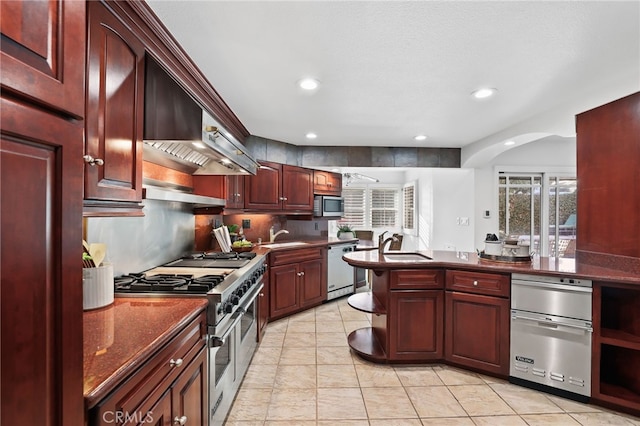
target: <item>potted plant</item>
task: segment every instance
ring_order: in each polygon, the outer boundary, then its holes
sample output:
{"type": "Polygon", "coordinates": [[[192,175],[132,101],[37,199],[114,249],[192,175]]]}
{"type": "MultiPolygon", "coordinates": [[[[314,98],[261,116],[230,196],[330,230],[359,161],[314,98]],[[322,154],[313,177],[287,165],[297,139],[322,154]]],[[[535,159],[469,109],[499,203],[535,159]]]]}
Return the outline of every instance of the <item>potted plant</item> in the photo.
{"type": "Polygon", "coordinates": [[[239,237],[237,232],[239,227],[237,224],[230,224],[232,225],[227,225],[230,237],[232,243],[236,241],[239,237]]]}
{"type": "Polygon", "coordinates": [[[352,229],[349,225],[341,225],[338,227],[337,238],[343,240],[354,239],[355,235],[352,229]]]}

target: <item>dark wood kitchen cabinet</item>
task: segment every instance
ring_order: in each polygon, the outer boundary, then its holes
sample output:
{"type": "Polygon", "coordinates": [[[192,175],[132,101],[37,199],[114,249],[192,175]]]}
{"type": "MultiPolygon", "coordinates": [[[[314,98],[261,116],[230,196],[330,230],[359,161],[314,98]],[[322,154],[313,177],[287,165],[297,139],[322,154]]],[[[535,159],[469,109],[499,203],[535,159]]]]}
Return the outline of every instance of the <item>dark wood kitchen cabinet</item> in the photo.
{"type": "Polygon", "coordinates": [[[81,119],[84,115],[84,93],[85,5],[71,1],[50,0],[37,2],[27,1],[0,1],[2,42],[0,49],[0,73],[2,77],[2,91],[12,93],[24,99],[28,102],[68,116],[81,119]]]}
{"type": "Polygon", "coordinates": [[[245,198],[244,207],[249,210],[280,211],[292,213],[306,213],[311,214],[313,210],[313,170],[299,167],[270,162],[261,161],[257,175],[245,177],[245,198]]]}
{"type": "Polygon", "coordinates": [[[577,179],[579,183],[577,190],[577,215],[576,258],[580,261],[591,264],[630,271],[640,271],[640,221],[637,216],[640,209],[640,177],[639,173],[640,145],[640,91],[630,95],[577,115],[576,120],[576,141],[577,179]]]}
{"type": "Polygon", "coordinates": [[[592,387],[591,398],[607,405],[612,405],[640,416],[640,290],[636,286],[605,282],[593,282],[593,330],[592,387]]]}
{"type": "Polygon", "coordinates": [[[443,350],[444,282],[444,271],[438,269],[424,270],[398,269],[394,270],[375,271],[373,275],[372,291],[368,293],[356,293],[349,298],[348,303],[355,309],[373,314],[371,318],[372,327],[356,330],[349,335],[348,340],[350,347],[364,358],[376,362],[420,362],[442,359],[443,350]]]}
{"type": "Polygon", "coordinates": [[[508,376],[509,367],[510,285],[510,276],[506,274],[496,274],[467,271],[446,270],[445,318],[445,361],[504,377],[508,376]]]}
{"type": "Polygon", "coordinates": [[[88,3],[87,66],[85,166],[85,216],[141,215],[142,187],[142,144],[144,120],[144,85],[145,51],[144,45],[110,9],[108,5],[96,1],[88,3]]]}
{"type": "Polygon", "coordinates": [[[329,195],[340,196],[342,192],[342,175],[343,174],[320,170],[314,170],[314,194],[321,195],[329,195]]]}
{"type": "Polygon", "coordinates": [[[0,281],[0,308],[2,324],[0,366],[0,424],[62,426],[84,424],[83,382],[82,271],[80,262],[82,230],[82,181],[85,33],[85,2],[51,0],[38,2],[0,2],[2,41],[0,45],[0,111],[0,228],[0,281]]]}
{"type": "Polygon", "coordinates": [[[278,318],[318,305],[324,301],[327,295],[326,274],[326,248],[322,247],[301,249],[281,250],[270,253],[270,275],[269,279],[270,285],[270,319],[278,318]]]}
{"type": "Polygon", "coordinates": [[[133,419],[135,424],[152,424],[159,425],[182,424],[204,426],[208,425],[208,376],[207,349],[204,338],[206,331],[206,316],[204,310],[152,357],[141,365],[131,376],[123,378],[122,382],[112,393],[90,409],[88,417],[89,426],[107,425],[117,423],[115,417],[116,413],[121,413],[133,419]]]}
{"type": "Polygon", "coordinates": [[[226,177],[226,201],[225,208],[230,209],[243,209],[245,203],[244,190],[244,186],[245,176],[241,175],[230,175],[226,177]]]}
{"type": "Polygon", "coordinates": [[[444,298],[443,291],[444,283],[443,272],[439,270],[395,270],[390,272],[390,285],[388,315],[389,340],[387,352],[390,360],[404,360],[411,361],[435,359],[441,359],[443,351],[443,320],[444,298]]]}

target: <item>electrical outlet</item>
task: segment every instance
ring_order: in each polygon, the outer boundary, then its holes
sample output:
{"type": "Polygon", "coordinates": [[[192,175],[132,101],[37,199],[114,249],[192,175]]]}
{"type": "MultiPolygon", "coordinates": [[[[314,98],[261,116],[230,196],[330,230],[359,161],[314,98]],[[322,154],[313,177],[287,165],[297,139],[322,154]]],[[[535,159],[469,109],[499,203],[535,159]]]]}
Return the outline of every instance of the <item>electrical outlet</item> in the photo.
{"type": "Polygon", "coordinates": [[[316,231],[319,230],[318,222],[315,222],[314,225],[316,231]]]}
{"type": "Polygon", "coordinates": [[[250,229],[251,225],[251,223],[250,219],[242,219],[242,228],[245,229],[250,229]]]}
{"type": "Polygon", "coordinates": [[[458,223],[462,226],[469,226],[469,217],[461,217],[460,219],[460,223],[458,223]]]}

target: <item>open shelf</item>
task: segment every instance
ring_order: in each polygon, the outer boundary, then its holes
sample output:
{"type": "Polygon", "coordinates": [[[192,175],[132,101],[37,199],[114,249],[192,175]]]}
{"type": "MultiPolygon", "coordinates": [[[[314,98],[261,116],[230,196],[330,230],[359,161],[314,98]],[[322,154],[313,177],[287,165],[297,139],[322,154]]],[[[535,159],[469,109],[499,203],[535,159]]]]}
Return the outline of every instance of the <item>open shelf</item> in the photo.
{"type": "Polygon", "coordinates": [[[640,343],[640,290],[636,289],[632,289],[603,286],[601,296],[601,335],[630,342],[640,343]]]}
{"type": "Polygon", "coordinates": [[[602,328],[600,332],[601,338],[601,342],[604,344],[623,347],[629,349],[640,351],[640,336],[623,331],[614,329],[602,328]]]}
{"type": "Polygon", "coordinates": [[[640,351],[629,348],[616,345],[600,344],[600,377],[594,379],[599,381],[599,388],[598,392],[602,398],[623,406],[635,409],[640,411],[640,382],[639,378],[640,370],[640,351]]]}
{"type": "Polygon", "coordinates": [[[385,353],[374,333],[371,327],[364,328],[355,330],[348,335],[348,342],[349,346],[364,359],[374,362],[386,362],[387,358],[385,353]]]}
{"type": "Polygon", "coordinates": [[[353,295],[348,298],[348,305],[355,309],[363,312],[377,314],[377,315],[386,313],[385,307],[379,301],[371,292],[365,293],[357,293],[353,295]]]}

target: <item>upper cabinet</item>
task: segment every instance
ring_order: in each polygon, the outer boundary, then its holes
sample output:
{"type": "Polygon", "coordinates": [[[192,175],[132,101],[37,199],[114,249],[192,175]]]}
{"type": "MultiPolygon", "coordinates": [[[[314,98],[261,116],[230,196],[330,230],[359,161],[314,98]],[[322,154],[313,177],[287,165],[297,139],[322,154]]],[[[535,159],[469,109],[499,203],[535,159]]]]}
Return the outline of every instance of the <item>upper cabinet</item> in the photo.
{"type": "Polygon", "coordinates": [[[34,104],[78,118],[84,117],[84,65],[85,26],[72,23],[85,23],[85,5],[53,0],[36,2],[30,1],[1,1],[0,5],[2,41],[0,49],[0,68],[2,90],[14,93],[34,104]]]}
{"type": "Polygon", "coordinates": [[[245,177],[245,198],[244,207],[251,210],[282,211],[289,213],[311,213],[313,209],[313,170],[299,167],[270,162],[260,162],[261,165],[256,176],[245,177]]]}
{"type": "Polygon", "coordinates": [[[634,270],[640,267],[640,221],[637,220],[640,209],[640,198],[638,166],[640,155],[640,91],[626,97],[577,115],[576,120],[577,142],[577,176],[578,180],[576,256],[581,261],[609,267],[634,270]]]}
{"type": "Polygon", "coordinates": [[[314,170],[314,193],[320,195],[341,195],[342,189],[342,175],[339,173],[335,173],[326,171],[318,170],[314,170]]]}
{"type": "Polygon", "coordinates": [[[142,143],[144,119],[144,80],[145,50],[141,41],[101,2],[88,2],[88,35],[85,162],[85,215],[100,214],[110,209],[112,216],[119,207],[125,215],[142,214],[138,204],[142,201],[142,143]],[[104,204],[104,201],[124,204],[104,204]]]}

